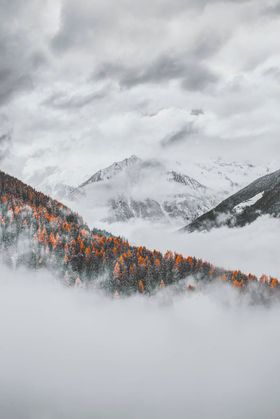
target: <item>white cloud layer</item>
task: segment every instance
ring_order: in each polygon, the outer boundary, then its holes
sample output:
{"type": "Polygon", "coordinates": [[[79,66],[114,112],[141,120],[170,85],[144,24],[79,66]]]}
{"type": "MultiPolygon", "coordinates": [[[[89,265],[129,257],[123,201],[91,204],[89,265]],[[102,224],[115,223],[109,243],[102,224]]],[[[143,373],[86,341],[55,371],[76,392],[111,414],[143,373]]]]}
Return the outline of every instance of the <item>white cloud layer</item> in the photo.
{"type": "Polygon", "coordinates": [[[0,328],[1,332],[0,383],[1,388],[0,403],[1,418],[10,419],[44,419],[98,418],[147,419],[161,418],[232,419],[243,417],[249,419],[278,418],[279,408],[278,385],[279,357],[280,344],[278,330],[279,306],[257,307],[247,305],[246,299],[241,302],[236,291],[225,288],[212,288],[208,292],[196,293],[172,300],[161,298],[149,300],[139,297],[113,301],[92,292],[63,288],[49,278],[47,274],[34,275],[26,272],[10,273],[1,266],[0,293],[0,328]]]}

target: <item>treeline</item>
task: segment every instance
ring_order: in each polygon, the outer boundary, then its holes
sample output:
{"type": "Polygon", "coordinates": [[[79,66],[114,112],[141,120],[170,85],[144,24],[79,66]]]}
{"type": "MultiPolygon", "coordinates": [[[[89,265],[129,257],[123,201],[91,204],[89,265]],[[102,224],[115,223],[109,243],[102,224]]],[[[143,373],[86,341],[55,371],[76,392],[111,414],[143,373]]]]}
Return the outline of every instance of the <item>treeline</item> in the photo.
{"type": "Polygon", "coordinates": [[[5,262],[15,267],[24,265],[34,269],[47,268],[52,270],[69,285],[77,285],[94,281],[100,283],[107,291],[116,295],[123,294],[131,294],[137,292],[151,294],[157,289],[173,284],[178,284],[184,289],[184,279],[193,276],[198,280],[211,281],[217,279],[232,283],[236,288],[245,289],[251,282],[267,288],[279,288],[279,280],[264,275],[259,279],[253,274],[246,275],[239,271],[231,271],[218,268],[209,263],[190,256],[186,257],[169,251],[163,254],[155,250],[151,251],[143,247],[130,246],[127,241],[96,229],[90,230],[81,217],[59,202],[39,192],[15,178],[0,171],[0,241],[2,249],[2,256],[5,262]]]}

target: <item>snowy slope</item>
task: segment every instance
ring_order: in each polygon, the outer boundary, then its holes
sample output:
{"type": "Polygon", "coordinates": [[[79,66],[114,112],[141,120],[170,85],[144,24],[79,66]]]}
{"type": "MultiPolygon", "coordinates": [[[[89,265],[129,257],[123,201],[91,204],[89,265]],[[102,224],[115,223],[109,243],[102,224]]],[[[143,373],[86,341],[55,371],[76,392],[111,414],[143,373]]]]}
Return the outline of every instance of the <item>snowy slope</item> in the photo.
{"type": "Polygon", "coordinates": [[[261,215],[267,214],[275,216],[280,216],[280,170],[277,171],[259,178],[225,200],[213,209],[204,214],[185,227],[185,231],[208,230],[214,227],[223,225],[236,226],[243,226],[253,221],[261,215]]]}

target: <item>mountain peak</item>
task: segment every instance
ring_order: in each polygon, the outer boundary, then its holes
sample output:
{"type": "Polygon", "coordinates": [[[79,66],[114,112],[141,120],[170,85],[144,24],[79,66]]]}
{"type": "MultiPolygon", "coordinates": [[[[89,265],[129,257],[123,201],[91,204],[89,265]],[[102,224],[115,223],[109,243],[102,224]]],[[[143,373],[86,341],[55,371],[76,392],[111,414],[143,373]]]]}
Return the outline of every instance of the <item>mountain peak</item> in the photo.
{"type": "Polygon", "coordinates": [[[125,159],[114,163],[104,169],[102,169],[98,171],[86,181],[78,187],[80,188],[84,187],[90,184],[102,181],[105,181],[110,179],[117,175],[120,172],[124,170],[128,167],[130,167],[139,163],[142,161],[140,158],[135,155],[131,155],[130,157],[126,158],[125,159]]]}

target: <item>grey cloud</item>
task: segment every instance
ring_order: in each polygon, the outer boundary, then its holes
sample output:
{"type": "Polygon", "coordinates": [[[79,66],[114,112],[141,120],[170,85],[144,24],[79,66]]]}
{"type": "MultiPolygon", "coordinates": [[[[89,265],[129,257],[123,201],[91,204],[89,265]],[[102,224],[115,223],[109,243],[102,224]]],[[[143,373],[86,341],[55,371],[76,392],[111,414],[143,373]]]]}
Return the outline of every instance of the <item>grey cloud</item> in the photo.
{"type": "Polygon", "coordinates": [[[278,2],[273,5],[274,6],[269,6],[264,9],[264,13],[268,15],[274,15],[276,16],[280,14],[280,3],[278,0],[278,2]]]}
{"type": "Polygon", "coordinates": [[[192,109],[191,111],[191,115],[194,116],[204,115],[204,113],[203,109],[198,108],[196,109],[192,109]]]}
{"type": "Polygon", "coordinates": [[[193,56],[199,59],[206,59],[212,56],[220,50],[225,44],[229,38],[229,35],[223,32],[222,35],[217,32],[210,31],[209,29],[203,31],[198,37],[193,47],[192,52],[193,56]]]}
{"type": "Polygon", "coordinates": [[[197,134],[198,130],[195,126],[193,122],[189,122],[189,123],[179,130],[178,131],[167,136],[161,141],[162,146],[165,147],[175,145],[181,143],[193,135],[197,134]]]}
{"type": "MultiPolygon", "coordinates": [[[[152,25],[155,20],[157,26],[165,25],[169,23],[171,17],[174,18],[188,12],[192,13],[197,8],[200,13],[201,9],[219,2],[226,3],[235,3],[240,4],[248,2],[252,0],[148,0],[129,2],[126,0],[120,0],[116,3],[111,1],[104,1],[100,3],[94,3],[89,0],[85,0],[81,3],[74,0],[63,1],[63,6],[61,10],[60,20],[61,24],[56,34],[53,38],[51,44],[54,50],[61,53],[77,47],[82,48],[102,42],[106,43],[106,39],[110,42],[115,35],[119,35],[120,32],[125,31],[124,41],[129,40],[130,36],[133,32],[133,25],[128,25],[128,21],[135,22],[137,26],[141,20],[145,28],[145,23],[150,20],[152,25]]],[[[218,36],[214,33],[208,33],[199,43],[197,52],[203,54],[209,49],[217,48],[222,38],[211,44],[211,39],[218,36]]],[[[143,31],[142,38],[146,37],[145,31],[143,31]]]]}
{"type": "Polygon", "coordinates": [[[1,134],[0,135],[0,161],[2,161],[8,154],[10,150],[12,141],[11,133],[7,132],[9,133],[1,134]]]}
{"type": "Polygon", "coordinates": [[[0,5],[0,54],[1,58],[0,65],[0,105],[4,104],[12,98],[16,94],[21,91],[30,89],[34,87],[33,76],[34,72],[45,62],[44,54],[36,46],[34,42],[30,42],[29,36],[31,31],[27,31],[25,26],[28,22],[20,15],[29,11],[32,17],[32,1],[28,1],[24,3],[25,8],[19,1],[12,2],[2,1],[0,5]]]}
{"type": "Polygon", "coordinates": [[[7,157],[8,157],[11,151],[12,143],[12,129],[11,122],[8,117],[4,114],[0,114],[0,162],[1,162],[7,157]]]}
{"type": "Polygon", "coordinates": [[[0,30],[0,53],[1,57],[0,66],[0,105],[3,104],[12,97],[15,92],[31,87],[31,77],[26,72],[26,63],[25,57],[22,63],[21,42],[17,35],[7,35],[0,30]]]}
{"type": "Polygon", "coordinates": [[[190,0],[189,3],[190,4],[194,7],[204,7],[208,5],[210,5],[214,3],[226,3],[224,4],[231,3],[239,4],[248,3],[253,1],[255,0],[190,0]]]}
{"type": "Polygon", "coordinates": [[[263,74],[266,76],[272,77],[273,78],[277,80],[278,81],[280,81],[280,68],[278,67],[271,67],[266,70],[265,70],[263,74]]]}
{"type": "Polygon", "coordinates": [[[193,91],[206,89],[207,87],[215,84],[219,82],[219,76],[211,70],[204,65],[199,64],[195,64],[190,66],[182,82],[182,87],[187,90],[191,90],[193,91]]]}
{"type": "Polygon", "coordinates": [[[163,81],[168,81],[173,79],[177,79],[182,77],[185,71],[185,66],[183,62],[179,59],[173,59],[168,56],[161,56],[147,67],[148,68],[142,70],[140,69],[131,70],[129,69],[123,72],[120,82],[123,86],[127,87],[131,87],[135,85],[147,83],[159,83],[163,81]]]}
{"type": "Polygon", "coordinates": [[[58,109],[64,109],[73,110],[85,107],[86,106],[107,96],[105,90],[101,90],[96,92],[91,92],[84,94],[75,94],[70,96],[65,93],[61,92],[55,93],[48,98],[43,103],[43,105],[53,108],[58,109]]]}
{"type": "Polygon", "coordinates": [[[53,38],[51,44],[54,50],[60,53],[73,47],[79,45],[77,46],[83,47],[84,42],[89,36],[93,34],[94,29],[98,22],[94,15],[84,10],[79,2],[77,8],[77,3],[73,2],[65,3],[61,13],[61,25],[58,32],[53,38]]]}
{"type": "Polygon", "coordinates": [[[205,65],[196,60],[190,61],[180,58],[166,55],[162,55],[145,68],[135,67],[126,67],[119,65],[107,64],[103,64],[99,70],[92,77],[99,79],[108,78],[112,78],[118,81],[121,87],[127,88],[131,88],[138,85],[151,83],[158,84],[164,82],[168,82],[172,80],[180,80],[183,88],[189,90],[204,90],[208,85],[217,83],[220,77],[205,65]]]}
{"type": "Polygon", "coordinates": [[[17,93],[32,88],[33,84],[30,75],[20,75],[15,72],[11,67],[9,70],[3,69],[0,73],[0,105],[4,104],[8,101],[17,93]]]}

